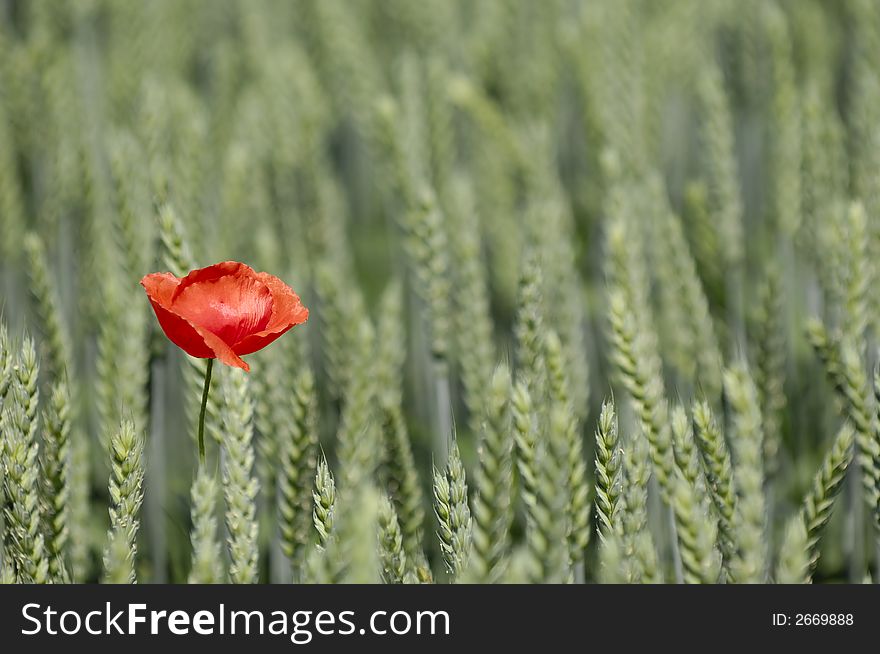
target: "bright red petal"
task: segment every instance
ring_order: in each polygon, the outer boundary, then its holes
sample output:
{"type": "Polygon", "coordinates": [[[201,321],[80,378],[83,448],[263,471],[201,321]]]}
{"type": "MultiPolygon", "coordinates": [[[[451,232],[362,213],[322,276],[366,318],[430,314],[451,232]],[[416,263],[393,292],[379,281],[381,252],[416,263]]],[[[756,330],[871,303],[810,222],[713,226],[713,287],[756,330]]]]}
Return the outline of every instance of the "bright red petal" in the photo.
{"type": "Polygon", "coordinates": [[[256,273],[257,278],[271,291],[272,301],[271,316],[267,323],[260,331],[247,335],[233,346],[233,350],[239,355],[245,355],[258,351],[278,338],[294,326],[304,323],[308,319],[309,313],[308,309],[302,305],[300,299],[294,291],[278,278],[266,273],[256,273]]]}
{"type": "Polygon", "coordinates": [[[194,325],[215,335],[231,347],[248,335],[259,332],[266,328],[272,316],[273,298],[270,289],[252,274],[241,273],[209,278],[193,282],[184,288],[179,287],[174,293],[172,307],[173,311],[194,325]]]}
{"type": "Polygon", "coordinates": [[[260,350],[293,327],[306,321],[309,313],[293,290],[277,278],[266,273],[258,273],[248,266],[238,262],[229,261],[193,271],[180,280],[169,273],[156,273],[145,277],[141,280],[162,328],[169,339],[190,355],[199,358],[217,358],[225,364],[249,371],[249,366],[240,357],[260,350]]]}
{"type": "Polygon", "coordinates": [[[212,349],[216,358],[226,365],[233,367],[237,367],[249,372],[250,368],[249,364],[243,360],[220,338],[210,332],[197,328],[200,334],[204,339],[205,343],[212,349]]]}
{"type": "Polygon", "coordinates": [[[255,278],[257,274],[251,267],[243,263],[232,261],[224,261],[204,268],[193,270],[184,277],[179,280],[179,287],[170,300],[175,300],[180,293],[188,287],[196,283],[211,281],[227,276],[242,276],[255,278]]]}
{"type": "Polygon", "coordinates": [[[170,310],[170,299],[179,283],[178,279],[169,273],[155,273],[146,276],[141,280],[141,284],[145,289],[159,323],[167,337],[176,345],[192,356],[200,358],[212,358],[214,354],[194,326],[170,310]]]}
{"type": "Polygon", "coordinates": [[[172,298],[181,281],[169,273],[155,273],[146,276],[141,280],[161,327],[168,338],[175,344],[191,356],[199,358],[217,358],[227,365],[249,370],[248,364],[238,357],[222,339],[204,329],[193,324],[184,317],[176,313],[172,307],[172,298]]]}
{"type": "Polygon", "coordinates": [[[155,273],[149,274],[142,278],[140,283],[145,289],[150,299],[158,302],[164,305],[170,305],[171,298],[180,281],[179,279],[170,273],[167,272],[163,273],[155,273]]]}

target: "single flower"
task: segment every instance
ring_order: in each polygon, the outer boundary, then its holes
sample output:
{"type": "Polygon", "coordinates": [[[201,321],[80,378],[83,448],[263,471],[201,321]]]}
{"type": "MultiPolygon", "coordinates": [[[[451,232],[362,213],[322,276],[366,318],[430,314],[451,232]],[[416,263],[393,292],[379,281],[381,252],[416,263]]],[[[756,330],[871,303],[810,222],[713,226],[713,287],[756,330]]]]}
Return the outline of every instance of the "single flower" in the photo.
{"type": "Polygon", "coordinates": [[[153,273],[145,276],[141,281],[164,333],[175,344],[193,357],[219,360],[224,364],[249,371],[249,366],[241,357],[262,349],[294,326],[304,323],[308,318],[309,312],[292,289],[275,276],[254,270],[243,263],[228,261],[193,271],[181,279],[169,273],[153,273]]]}

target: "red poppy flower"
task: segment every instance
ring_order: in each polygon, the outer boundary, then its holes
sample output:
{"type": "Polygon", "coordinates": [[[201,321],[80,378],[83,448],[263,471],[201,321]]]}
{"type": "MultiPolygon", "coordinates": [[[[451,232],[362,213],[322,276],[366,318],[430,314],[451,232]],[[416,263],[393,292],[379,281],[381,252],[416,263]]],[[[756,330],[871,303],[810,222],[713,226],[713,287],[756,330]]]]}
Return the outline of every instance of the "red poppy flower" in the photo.
{"type": "Polygon", "coordinates": [[[181,279],[169,273],[151,273],[141,280],[160,324],[167,337],[191,356],[199,358],[216,358],[227,365],[250,371],[249,365],[240,357],[260,350],[294,326],[305,322],[310,314],[294,291],[277,277],[253,269],[239,262],[228,261],[193,271],[181,279]]]}

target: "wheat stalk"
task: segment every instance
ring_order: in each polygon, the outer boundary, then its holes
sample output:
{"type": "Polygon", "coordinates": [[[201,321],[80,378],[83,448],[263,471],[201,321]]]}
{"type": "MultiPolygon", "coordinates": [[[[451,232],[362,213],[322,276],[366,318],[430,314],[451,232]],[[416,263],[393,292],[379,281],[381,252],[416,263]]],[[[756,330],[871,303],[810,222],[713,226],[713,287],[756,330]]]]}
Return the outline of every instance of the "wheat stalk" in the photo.
{"type": "Polygon", "coordinates": [[[483,262],[478,218],[473,203],[473,193],[470,185],[463,179],[458,177],[453,180],[451,192],[453,208],[449,215],[454,225],[449,231],[451,253],[458,265],[453,267],[455,292],[454,333],[456,356],[460,369],[465,401],[468,409],[470,430],[474,433],[480,433],[485,415],[485,390],[491,386],[495,357],[489,291],[483,262]]]}
{"type": "Polygon", "coordinates": [[[572,410],[579,421],[584,419],[588,410],[589,390],[589,371],[586,352],[584,303],[581,276],[577,263],[575,226],[571,210],[568,206],[561,180],[557,178],[549,130],[545,124],[536,129],[524,130],[522,149],[534,152],[523,173],[528,195],[532,198],[524,208],[524,231],[530,248],[535,247],[541,266],[541,281],[539,309],[543,315],[543,322],[554,329],[559,339],[566,363],[567,384],[571,395],[572,410]]]}
{"type": "Polygon", "coordinates": [[[4,436],[2,440],[2,459],[4,494],[6,499],[4,541],[5,561],[11,562],[18,580],[25,583],[46,583],[50,581],[50,558],[41,529],[43,522],[43,510],[40,494],[39,445],[36,438],[38,429],[37,410],[39,395],[37,387],[38,363],[33,340],[26,337],[19,357],[12,369],[11,391],[6,394],[12,401],[3,407],[2,422],[4,436]]]}
{"type": "Polygon", "coordinates": [[[109,543],[104,555],[104,580],[109,583],[136,583],[135,563],[137,554],[136,540],[140,525],[139,513],[143,498],[144,462],[143,463],[144,439],[132,421],[123,421],[118,431],[109,439],[111,458],[111,471],[109,490],[112,503],[110,510],[110,530],[108,536],[109,543]]]}
{"type": "Polygon", "coordinates": [[[779,559],[776,570],[775,579],[777,583],[790,584],[796,584],[811,583],[811,572],[809,552],[810,548],[808,533],[802,513],[798,512],[791,518],[786,526],[784,537],[780,549],[779,559]]]}
{"type": "Polygon", "coordinates": [[[643,431],[649,443],[653,466],[664,497],[668,496],[668,483],[674,467],[671,439],[669,432],[661,362],[657,350],[656,338],[651,329],[648,311],[646,280],[638,262],[634,260],[635,253],[628,246],[627,214],[623,212],[609,228],[607,239],[609,288],[608,295],[608,316],[610,327],[610,338],[613,346],[611,358],[620,379],[631,397],[643,431]],[[637,306],[644,312],[639,315],[635,313],[637,306]]]}
{"type": "Polygon", "coordinates": [[[43,414],[43,446],[41,457],[44,493],[44,517],[47,537],[46,548],[51,557],[50,564],[50,573],[56,581],[69,581],[68,566],[66,562],[67,548],[69,542],[71,457],[70,434],[70,399],[65,382],[61,381],[53,386],[48,407],[43,414]]]}
{"type": "Polygon", "coordinates": [[[607,400],[603,403],[596,430],[596,454],[595,458],[596,476],[596,510],[600,536],[603,542],[609,538],[621,534],[620,515],[624,473],[622,466],[622,456],[619,442],[617,421],[613,401],[607,400]]]}
{"type": "Polygon", "coordinates": [[[357,339],[353,345],[353,357],[348,385],[344,397],[344,403],[337,433],[337,451],[339,462],[341,486],[356,488],[363,482],[372,478],[379,461],[378,437],[374,403],[375,391],[372,381],[374,362],[375,334],[371,323],[368,318],[362,318],[359,323],[357,339]]]}
{"type": "MultiPolygon", "coordinates": [[[[281,459],[281,445],[285,439],[287,422],[280,417],[279,404],[286,404],[291,389],[283,387],[288,376],[285,370],[286,358],[280,352],[248,376],[254,404],[254,417],[256,464],[261,490],[261,513],[270,515],[275,512],[276,492],[280,484],[277,462],[281,459]]],[[[283,350],[287,340],[275,346],[283,350]]]]}
{"type": "Polygon", "coordinates": [[[409,563],[424,567],[424,554],[422,550],[422,533],[424,517],[423,495],[404,419],[399,407],[384,408],[384,423],[383,430],[386,446],[386,467],[387,485],[392,497],[404,537],[404,545],[409,563]]]}
{"type": "Polygon", "coordinates": [[[772,266],[766,274],[759,293],[760,301],[756,319],[756,334],[754,340],[756,347],[754,358],[754,376],[760,399],[764,433],[764,464],[768,479],[772,479],[778,471],[778,454],[781,438],[782,415],[786,404],[785,386],[785,336],[782,323],[783,312],[781,283],[778,270],[772,266]]]}
{"type": "Polygon", "coordinates": [[[763,436],[760,408],[754,384],[746,368],[739,365],[726,371],[724,379],[725,395],[732,409],[732,437],[734,460],[734,483],[738,493],[734,522],[737,534],[738,550],[731,562],[730,570],[733,580],[738,583],[760,583],[765,579],[766,571],[765,531],[766,511],[764,491],[763,436]]]}
{"type": "Polygon", "coordinates": [[[46,371],[55,379],[72,373],[72,356],[70,350],[69,330],[65,327],[59,298],[50,271],[43,242],[37,234],[29,233],[24,238],[24,247],[29,264],[30,288],[35,300],[46,342],[44,359],[46,371]]]}
{"type": "Polygon", "coordinates": [[[309,368],[303,367],[294,381],[289,432],[287,443],[281,443],[281,454],[278,496],[278,515],[280,527],[282,549],[296,570],[300,565],[307,541],[308,528],[310,523],[312,475],[316,465],[318,437],[317,428],[317,400],[313,376],[309,368]]]}
{"type": "Polygon", "coordinates": [[[673,443],[673,451],[676,464],[688,485],[703,495],[705,495],[700,457],[692,425],[684,408],[676,404],[670,411],[670,421],[673,443]]]}
{"type": "MultiPolygon", "coordinates": [[[[407,103],[400,112],[393,98],[383,97],[376,107],[377,137],[383,150],[393,186],[401,205],[397,218],[403,233],[403,247],[409,270],[413,273],[415,290],[425,307],[424,324],[430,339],[431,356],[441,369],[435,372],[442,378],[446,375],[445,366],[448,360],[452,324],[450,294],[453,284],[449,257],[449,237],[446,230],[442,204],[435,191],[425,180],[426,156],[424,152],[424,112],[421,107],[421,94],[413,87],[417,84],[412,66],[404,66],[404,99],[407,103]],[[404,128],[396,126],[399,114],[403,113],[404,128]]],[[[448,407],[439,407],[439,411],[448,411],[448,407]]]]}
{"type": "Polygon", "coordinates": [[[485,402],[486,410],[482,424],[482,435],[479,450],[479,466],[476,477],[476,490],[473,506],[473,550],[470,558],[471,572],[477,580],[484,582],[497,581],[502,573],[509,546],[512,518],[514,441],[511,420],[510,406],[511,380],[508,368],[503,364],[496,368],[485,402]]]}
{"type": "MultiPolygon", "coordinates": [[[[565,532],[567,523],[557,517],[565,514],[566,494],[559,493],[556,485],[563,473],[549,442],[541,439],[532,418],[533,412],[532,399],[525,381],[519,380],[514,385],[511,403],[517,450],[517,461],[521,484],[521,495],[527,512],[527,527],[528,577],[530,581],[560,583],[568,577],[568,551],[563,547],[566,543],[565,532]]],[[[557,431],[566,418],[557,407],[550,415],[550,431],[557,431]]]]}
{"type": "Polygon", "coordinates": [[[737,552],[738,544],[735,528],[735,520],[737,501],[733,479],[733,471],[730,453],[721,430],[714,417],[708,402],[700,401],[694,404],[693,412],[694,430],[707,484],[707,490],[718,518],[719,536],[719,546],[722,554],[725,569],[730,575],[730,566],[737,552]]]}
{"type": "Polygon", "coordinates": [[[89,447],[85,433],[75,431],[71,437],[70,451],[69,504],[69,537],[70,571],[72,580],[81,583],[87,579],[91,565],[92,539],[88,524],[91,517],[90,496],[91,489],[89,447]]]}
{"type": "Polygon", "coordinates": [[[331,537],[335,520],[336,488],[334,479],[327,463],[326,458],[322,457],[318,462],[313,493],[313,523],[318,533],[320,545],[326,547],[331,537]]]}
{"type": "Polygon", "coordinates": [[[423,495],[402,406],[401,378],[406,349],[400,346],[405,338],[402,327],[402,286],[393,282],[383,294],[378,330],[377,360],[378,399],[384,448],[383,467],[383,476],[386,488],[395,506],[395,510],[403,535],[408,564],[416,566],[423,566],[422,533],[424,518],[423,495]]]}
{"type": "Polygon", "coordinates": [[[677,470],[673,495],[673,506],[676,512],[678,529],[676,531],[680,548],[684,579],[686,583],[716,584],[721,570],[721,557],[716,548],[717,532],[717,525],[710,515],[709,508],[698,491],[685,477],[681,470],[677,470]]]}
{"type": "Polygon", "coordinates": [[[624,561],[624,546],[622,537],[618,534],[611,532],[601,540],[599,547],[599,567],[598,576],[601,583],[606,584],[624,584],[630,581],[627,575],[627,567],[624,561]]]}
{"type": "Polygon", "coordinates": [[[223,563],[221,555],[221,546],[217,536],[217,521],[216,514],[217,486],[216,479],[208,471],[206,467],[201,466],[193,482],[191,492],[191,512],[192,528],[190,536],[192,551],[192,560],[188,579],[190,583],[201,584],[210,584],[221,583],[223,576],[223,563]]]}
{"type": "Polygon", "coordinates": [[[838,275],[836,292],[839,296],[846,319],[842,326],[844,340],[852,343],[860,353],[871,320],[869,301],[870,288],[873,281],[869,246],[868,219],[864,206],[859,202],[852,202],[844,213],[845,219],[841,221],[838,240],[840,251],[840,259],[836,271],[838,275]]]}
{"type": "Polygon", "coordinates": [[[453,105],[463,111],[473,124],[472,130],[479,145],[474,164],[479,192],[475,199],[487,236],[487,248],[490,253],[490,282],[498,287],[498,292],[507,302],[515,297],[523,239],[516,230],[509,229],[509,218],[517,209],[517,190],[512,173],[522,168],[523,153],[512,129],[505,119],[499,108],[475,82],[462,76],[455,76],[450,81],[448,91],[453,105]]]}
{"type": "Polygon", "coordinates": [[[740,193],[734,139],[733,119],[720,67],[713,62],[702,68],[697,88],[701,106],[705,115],[705,120],[702,137],[708,173],[711,206],[718,217],[716,225],[717,237],[724,245],[721,250],[727,267],[736,267],[742,259],[744,250],[742,217],[743,211],[740,193]]]}
{"type": "Polygon", "coordinates": [[[221,409],[221,423],[224,427],[223,488],[226,506],[225,517],[229,555],[229,578],[234,583],[256,583],[258,579],[258,528],[255,499],[259,491],[259,483],[253,474],[254,460],[252,416],[253,418],[253,405],[248,392],[247,380],[243,372],[229,369],[223,379],[223,403],[221,409]]]}
{"type": "Polygon", "coordinates": [[[327,544],[326,559],[329,564],[333,580],[337,583],[366,584],[375,584],[381,581],[381,562],[379,532],[379,524],[380,496],[373,486],[365,481],[362,487],[341,489],[340,506],[334,531],[334,536],[327,544]]]}
{"type": "Polygon", "coordinates": [[[323,259],[317,265],[314,273],[319,316],[321,321],[321,342],[324,365],[330,387],[330,392],[334,398],[341,399],[350,385],[349,377],[353,368],[352,364],[355,353],[353,348],[358,338],[359,322],[348,317],[364,315],[364,301],[357,289],[352,290],[346,285],[344,276],[337,261],[323,259]]]}
{"type": "Polygon", "coordinates": [[[826,85],[831,80],[815,80],[808,83],[805,92],[803,112],[803,166],[804,170],[803,197],[804,226],[807,244],[815,258],[819,282],[826,294],[832,295],[834,283],[832,279],[834,266],[830,260],[834,247],[828,240],[828,225],[827,216],[836,214],[847,183],[848,172],[846,162],[843,125],[836,108],[823,101],[826,85]]]}
{"type": "Polygon", "coordinates": [[[405,583],[408,579],[407,571],[408,567],[406,556],[403,546],[403,536],[393,503],[387,497],[383,497],[380,503],[378,516],[380,556],[382,571],[382,576],[385,583],[394,584],[405,583]]]}
{"type": "Polygon", "coordinates": [[[447,570],[453,579],[459,576],[466,567],[471,548],[471,529],[472,525],[465,472],[459,453],[457,442],[453,440],[450,449],[446,469],[442,471],[434,469],[434,509],[438,524],[438,536],[443,557],[447,570]]]}
{"type": "Polygon", "coordinates": [[[647,510],[648,484],[651,472],[648,445],[641,439],[635,438],[625,445],[623,452],[624,488],[620,513],[620,530],[624,547],[626,566],[624,574],[627,583],[658,583],[663,581],[652,536],[647,526],[647,510]]]}
{"type": "Polygon", "coordinates": [[[643,363],[652,360],[642,357],[635,320],[627,306],[627,301],[622,293],[612,291],[609,300],[609,308],[614,345],[613,360],[619,372],[621,380],[632,398],[651,451],[651,457],[656,475],[662,489],[666,489],[673,467],[672,447],[666,419],[665,402],[662,398],[662,382],[657,367],[645,368],[643,363]]]}
{"type": "Polygon", "coordinates": [[[564,361],[563,345],[554,331],[550,330],[545,338],[547,372],[551,411],[557,411],[557,420],[554,425],[559,432],[550,431],[550,439],[555,445],[562,463],[567,492],[566,515],[570,559],[575,568],[582,566],[585,552],[591,536],[589,489],[580,428],[570,395],[569,378],[564,361]]]}
{"type": "MultiPolygon", "coordinates": [[[[542,288],[543,281],[540,261],[536,252],[528,252],[525,258],[519,284],[518,310],[514,330],[516,338],[517,368],[518,374],[526,384],[530,396],[539,406],[543,404],[547,391],[547,371],[542,288]]],[[[536,416],[534,419],[538,428],[543,429],[545,422],[536,416]]]]}
{"type": "Polygon", "coordinates": [[[656,272],[664,338],[664,357],[674,364],[683,379],[689,380],[708,397],[715,398],[720,394],[722,358],[708,302],[679,217],[673,213],[660,179],[655,175],[650,178],[647,191],[657,213],[654,246],[657,250],[653,267],[656,272]]]}
{"type": "Polygon", "coordinates": [[[880,438],[875,430],[876,417],[871,414],[868,404],[869,396],[867,376],[852,343],[844,339],[834,343],[823,325],[812,319],[807,326],[807,335],[813,347],[824,366],[827,375],[842,401],[844,410],[855,431],[859,462],[862,472],[862,482],[865,500],[872,514],[875,528],[880,528],[880,455],[880,438]]]}
{"type": "Polygon", "coordinates": [[[763,17],[770,46],[770,66],[772,73],[774,91],[771,106],[773,133],[771,160],[773,168],[774,212],[780,228],[785,234],[794,235],[801,226],[801,200],[802,196],[801,181],[801,113],[795,67],[793,63],[793,41],[786,16],[777,5],[762,5],[763,17]]]}
{"type": "Polygon", "coordinates": [[[850,424],[845,423],[841,428],[815,476],[810,489],[803,501],[801,512],[802,520],[807,529],[807,546],[809,550],[809,564],[810,572],[815,570],[819,556],[818,543],[824,532],[831,515],[836,499],[842,488],[845,475],[853,458],[853,450],[854,432],[850,424]]]}

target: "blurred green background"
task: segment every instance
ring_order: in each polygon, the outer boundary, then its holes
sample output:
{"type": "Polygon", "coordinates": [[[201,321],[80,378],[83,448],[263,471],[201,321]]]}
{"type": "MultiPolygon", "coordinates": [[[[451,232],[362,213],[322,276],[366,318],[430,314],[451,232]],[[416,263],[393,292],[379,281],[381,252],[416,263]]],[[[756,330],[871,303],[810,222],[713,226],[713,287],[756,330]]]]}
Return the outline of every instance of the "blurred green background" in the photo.
{"type": "MultiPolygon", "coordinates": [[[[76,430],[90,438],[89,529],[83,530],[94,579],[106,529],[106,463],[100,443],[125,415],[148,431],[146,495],[139,563],[143,580],[184,580],[189,566],[189,494],[195,455],[186,363],[158,331],[137,280],[149,272],[236,258],[288,281],[312,310],[310,322],[252,360],[260,477],[271,488],[276,445],[261,430],[284,400],[283,386],[299,365],[313,364],[318,378],[323,449],[331,456],[353,328],[364,314],[378,320],[382,294],[394,279],[404,284],[404,332],[395,348],[405,359],[399,380],[411,439],[425,491],[438,452],[433,361],[447,362],[452,414],[468,470],[476,462],[479,380],[491,375],[473,331],[489,320],[488,361],[515,363],[513,328],[524,261],[537,251],[542,258],[546,321],[562,337],[591,475],[594,422],[603,398],[617,396],[624,433],[639,430],[608,359],[605,233],[619,190],[632,227],[628,246],[644,268],[669,400],[689,406],[706,388],[698,373],[701,343],[693,340],[679,263],[692,258],[697,282],[707,298],[719,350],[729,363],[743,358],[760,370],[765,358],[778,357],[785,405],[771,408],[779,424],[778,468],[768,479],[768,539],[774,547],[837,429],[839,406],[804,335],[805,319],[816,315],[832,329],[851,325],[851,262],[865,260],[864,366],[872,370],[880,291],[874,277],[880,246],[880,5],[872,0],[255,0],[0,0],[0,269],[3,318],[17,339],[24,327],[45,342],[48,338],[32,261],[23,248],[25,233],[37,234],[48,265],[47,287],[59,302],[77,392],[76,430]],[[427,202],[436,219],[411,223],[412,203],[427,202]],[[856,200],[865,212],[854,228],[847,208],[856,200]],[[468,361],[483,365],[468,381],[468,361]]],[[[848,486],[825,542],[818,578],[861,581],[873,547],[856,480],[848,486]]],[[[283,579],[272,544],[272,496],[262,492],[263,578],[283,579]]],[[[428,512],[426,542],[437,528],[428,512]]]]}

